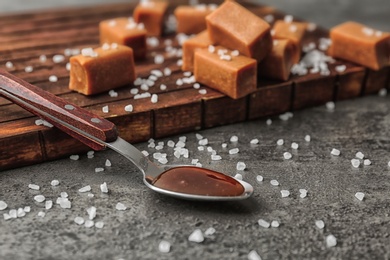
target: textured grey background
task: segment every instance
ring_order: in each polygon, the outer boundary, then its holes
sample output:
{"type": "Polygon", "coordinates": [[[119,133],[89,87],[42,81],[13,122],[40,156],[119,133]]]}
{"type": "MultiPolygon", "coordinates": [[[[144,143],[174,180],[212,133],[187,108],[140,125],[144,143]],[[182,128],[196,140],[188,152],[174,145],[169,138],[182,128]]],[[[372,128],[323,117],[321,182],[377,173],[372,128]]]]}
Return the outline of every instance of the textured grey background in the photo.
{"type": "MultiPolygon", "coordinates": [[[[6,201],[11,209],[30,205],[32,209],[24,218],[7,221],[0,218],[0,259],[246,259],[250,250],[255,250],[265,259],[390,259],[390,168],[386,165],[390,159],[390,97],[374,96],[336,103],[336,111],[330,112],[323,106],[295,112],[293,118],[285,123],[274,116],[272,125],[268,126],[261,120],[210,129],[199,133],[208,138],[212,147],[223,157],[223,161],[212,162],[208,153],[197,151],[195,133],[188,133],[187,147],[191,150],[191,157],[200,159],[204,166],[234,174],[236,163],[243,160],[249,168],[244,172],[244,179],[253,184],[256,190],[252,199],[238,203],[205,203],[182,201],[157,195],[143,186],[140,174],[129,162],[111,151],[97,153],[94,159],[87,159],[84,153],[79,161],[61,160],[0,173],[0,200],[6,201]],[[39,193],[54,201],[62,191],[67,191],[73,207],[66,210],[55,206],[47,211],[40,204],[33,201],[33,196],[39,193]],[[75,225],[73,219],[77,216],[87,217],[86,209],[91,206],[97,207],[97,220],[106,223],[102,230],[75,225]],[[197,227],[203,231],[214,226],[216,233],[199,244],[188,241],[188,237],[197,227]],[[349,161],[361,150],[372,161],[372,165],[354,169],[349,161]],[[277,220],[281,223],[279,228],[264,229],[256,223],[261,218],[268,221],[277,220]],[[157,250],[160,240],[168,240],[172,245],[171,252],[165,255],[157,250]],[[228,148],[237,147],[241,149],[239,155],[229,156],[227,150],[221,148],[221,142],[228,142],[228,148]],[[332,233],[338,240],[337,247],[326,248],[325,237],[332,233]],[[79,188],[87,185],[92,185],[93,199],[77,192],[79,188]],[[114,164],[101,173],[94,173],[95,167],[102,167],[107,157],[114,164]],[[98,185],[106,181],[111,192],[107,195],[101,195],[98,185]],[[116,202],[122,202],[129,208],[121,213],[115,210],[116,202]],[[41,186],[41,191],[33,192],[26,187],[32,182],[41,186]],[[319,231],[313,223],[318,219],[325,221],[325,228],[319,231]],[[366,194],[365,200],[361,202],[353,197],[358,190],[366,194]],[[307,199],[299,199],[299,191],[302,187],[309,191],[307,199]],[[282,155],[285,151],[293,151],[292,160],[284,161],[282,155]],[[288,189],[292,195],[288,198],[281,198],[280,189],[288,189]],[[228,139],[235,134],[240,138],[238,144],[229,144],[228,139]],[[332,148],[341,149],[341,156],[336,157],[329,155],[332,148]],[[49,182],[54,179],[60,179],[60,187],[52,188],[49,182]],[[293,141],[301,145],[297,152],[291,150],[290,145],[293,141]],[[261,142],[255,146],[248,145],[251,138],[258,138],[261,142]],[[281,137],[285,140],[285,146],[277,147],[275,141],[281,137]],[[280,181],[280,187],[270,185],[271,178],[280,181]],[[310,134],[313,140],[309,144],[303,139],[306,134],[310,134]],[[258,174],[264,177],[263,183],[257,183],[255,179],[258,174]],[[36,215],[41,209],[47,213],[43,219],[36,215]]],[[[389,1],[331,1],[288,0],[282,1],[265,1],[277,6],[282,10],[328,27],[348,19],[358,20],[389,32],[389,1]]],[[[3,1],[0,6],[0,10],[20,10],[31,6],[38,8],[38,3],[53,5],[54,1],[3,1]]],[[[188,159],[174,159],[171,149],[164,148],[171,163],[190,163],[188,159]]],[[[144,143],[135,145],[140,149],[154,152],[144,143]]],[[[157,141],[178,140],[178,136],[157,141]]]]}

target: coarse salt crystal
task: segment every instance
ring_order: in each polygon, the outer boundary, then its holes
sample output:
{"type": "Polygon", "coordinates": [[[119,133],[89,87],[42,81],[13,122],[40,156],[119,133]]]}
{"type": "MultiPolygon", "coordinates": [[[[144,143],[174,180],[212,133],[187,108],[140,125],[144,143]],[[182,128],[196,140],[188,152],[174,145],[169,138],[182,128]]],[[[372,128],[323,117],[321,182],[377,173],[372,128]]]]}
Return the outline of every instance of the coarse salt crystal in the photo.
{"type": "Polygon", "coordinates": [[[96,216],[96,209],[97,211],[96,207],[92,206],[93,207],[87,208],[87,212],[90,220],[93,220],[96,216]]]}
{"type": "Polygon", "coordinates": [[[227,147],[227,143],[222,143],[221,146],[222,148],[226,148],[227,147]]]}
{"type": "Polygon", "coordinates": [[[100,185],[101,192],[104,193],[108,193],[108,189],[107,184],[105,181],[104,183],[100,185]]]}
{"type": "Polygon", "coordinates": [[[96,222],[95,225],[96,228],[101,229],[104,227],[104,222],[100,221],[98,222],[96,222]]]}
{"type": "Polygon", "coordinates": [[[252,139],[250,142],[250,144],[258,144],[259,142],[259,140],[257,139],[252,139]]]}
{"type": "Polygon", "coordinates": [[[26,66],[25,68],[25,72],[28,73],[32,72],[33,71],[33,67],[31,66],[26,66]]]}
{"type": "Polygon", "coordinates": [[[95,169],[95,173],[103,172],[104,170],[104,168],[100,167],[96,168],[95,169]]]}
{"type": "Polygon", "coordinates": [[[335,67],[335,70],[340,73],[344,72],[346,69],[346,65],[339,65],[335,67]]]}
{"type": "Polygon", "coordinates": [[[271,223],[271,227],[272,227],[276,228],[280,226],[280,224],[277,220],[273,220],[271,223]]]}
{"type": "Polygon", "coordinates": [[[364,165],[367,166],[371,165],[372,163],[369,159],[365,159],[363,162],[364,165]]]}
{"type": "Polygon", "coordinates": [[[70,71],[71,67],[71,64],[69,62],[65,64],[67,65],[65,66],[67,71],[70,71]]]}
{"type": "Polygon", "coordinates": [[[267,119],[266,121],[266,125],[268,125],[268,126],[272,124],[272,120],[271,119],[267,119]]]}
{"type": "Polygon", "coordinates": [[[326,226],[325,225],[324,221],[320,220],[316,220],[315,223],[315,224],[318,229],[322,229],[326,226]]]}
{"type": "Polygon", "coordinates": [[[208,139],[206,138],[203,139],[198,141],[199,146],[200,145],[203,145],[204,146],[208,144],[208,139]]]}
{"type": "Polygon", "coordinates": [[[362,159],[360,160],[364,159],[364,154],[363,153],[359,151],[360,152],[357,152],[355,156],[357,157],[355,158],[362,159]]]}
{"type": "Polygon", "coordinates": [[[269,228],[270,227],[270,223],[266,221],[263,219],[259,219],[258,221],[258,225],[262,226],[260,227],[269,228]]]}
{"type": "Polygon", "coordinates": [[[311,136],[310,135],[306,135],[304,139],[305,139],[306,142],[310,142],[311,140],[311,136]]]}
{"type": "Polygon", "coordinates": [[[71,208],[71,202],[66,198],[61,198],[59,201],[59,203],[60,207],[64,209],[68,209],[71,208]]]}
{"type": "Polygon", "coordinates": [[[238,142],[238,137],[234,135],[235,136],[231,136],[230,141],[231,142],[238,142]]]}
{"type": "Polygon", "coordinates": [[[170,76],[172,72],[170,68],[166,67],[167,68],[164,68],[163,72],[165,76],[170,76]]]}
{"type": "Polygon", "coordinates": [[[333,148],[331,151],[331,155],[338,156],[340,155],[340,150],[333,148]]]}
{"type": "Polygon", "coordinates": [[[262,259],[258,253],[254,250],[251,250],[248,254],[248,260],[262,260],[262,259]]]}
{"type": "Polygon", "coordinates": [[[384,97],[387,96],[387,89],[385,88],[383,88],[379,90],[378,94],[380,97],[384,97]]]}
{"type": "Polygon", "coordinates": [[[116,205],[116,210],[121,211],[123,211],[127,209],[127,207],[122,203],[118,202],[116,205]]]}
{"type": "Polygon", "coordinates": [[[355,196],[358,200],[362,201],[364,199],[365,195],[363,192],[356,192],[355,196]]]}
{"type": "Polygon", "coordinates": [[[189,241],[192,242],[200,243],[204,241],[204,237],[202,231],[199,229],[195,229],[197,230],[194,230],[188,238],[189,241]]]}
{"type": "Polygon", "coordinates": [[[271,23],[273,22],[275,18],[274,17],[272,14],[268,14],[263,17],[263,18],[266,22],[271,23]]]}
{"type": "Polygon", "coordinates": [[[229,152],[230,155],[238,154],[239,152],[239,148],[232,148],[234,149],[230,149],[229,152]]]}
{"type": "Polygon", "coordinates": [[[243,162],[238,162],[236,166],[236,168],[238,171],[242,171],[246,169],[246,164],[243,162]]]}
{"type": "Polygon", "coordinates": [[[219,155],[213,154],[211,156],[211,160],[216,161],[220,160],[223,158],[219,155]]]}
{"type": "Polygon", "coordinates": [[[288,190],[282,190],[280,191],[281,193],[282,198],[289,197],[290,193],[288,190]]]}
{"type": "Polygon", "coordinates": [[[106,167],[111,167],[112,165],[111,161],[108,159],[106,159],[105,164],[106,167]]]}
{"type": "Polygon", "coordinates": [[[3,210],[7,208],[8,206],[6,202],[0,200],[0,210],[3,210]]]}
{"type": "Polygon", "coordinates": [[[86,220],[85,223],[85,227],[90,228],[94,226],[94,221],[92,220],[86,220]]]}
{"type": "Polygon", "coordinates": [[[207,94],[207,90],[205,89],[201,89],[197,92],[199,92],[199,94],[203,95],[207,94]]]}
{"type": "Polygon", "coordinates": [[[17,211],[17,216],[18,218],[23,217],[26,215],[26,212],[24,212],[23,208],[19,208],[17,211]]]}
{"type": "Polygon", "coordinates": [[[291,148],[296,150],[297,148],[298,150],[299,146],[297,143],[293,142],[291,145],[291,148]]]}
{"type": "Polygon", "coordinates": [[[51,182],[51,186],[57,186],[61,183],[57,180],[52,180],[51,182]]]}
{"type": "Polygon", "coordinates": [[[52,75],[49,77],[49,81],[52,82],[57,82],[58,81],[58,77],[54,75],[52,75]]]}
{"type": "Polygon", "coordinates": [[[235,179],[239,180],[243,180],[243,178],[242,174],[237,173],[234,177],[235,179]]]}
{"type": "Polygon", "coordinates": [[[9,212],[10,217],[15,219],[16,217],[17,219],[17,210],[15,209],[11,209],[9,212]]]}
{"type": "Polygon", "coordinates": [[[151,97],[151,102],[153,103],[157,103],[158,101],[158,95],[157,94],[153,94],[151,97]]]}
{"type": "Polygon", "coordinates": [[[284,159],[288,160],[292,158],[292,154],[288,152],[284,152],[283,156],[284,158],[284,159]]]}
{"type": "Polygon", "coordinates": [[[289,23],[291,23],[293,20],[293,16],[291,15],[285,15],[284,20],[284,22],[289,23]]]}
{"type": "Polygon", "coordinates": [[[37,216],[38,214],[38,216],[43,218],[44,216],[45,218],[46,213],[42,211],[38,212],[37,216]]]}
{"type": "Polygon", "coordinates": [[[82,193],[83,193],[91,191],[91,187],[92,186],[88,185],[86,186],[85,186],[79,189],[78,191],[82,193]]]}
{"type": "Polygon", "coordinates": [[[13,63],[11,61],[7,61],[5,65],[7,67],[5,68],[12,69],[14,67],[13,63]]]}
{"type": "Polygon", "coordinates": [[[276,144],[280,146],[284,144],[284,140],[282,139],[278,139],[276,143],[278,143],[276,144]]]}
{"type": "Polygon", "coordinates": [[[69,158],[72,160],[79,160],[79,155],[71,155],[69,158]]]}
{"type": "Polygon", "coordinates": [[[68,198],[68,193],[66,192],[61,192],[60,194],[61,198],[68,198]]]}
{"type": "Polygon", "coordinates": [[[84,218],[77,216],[79,217],[75,217],[74,222],[79,225],[85,224],[84,223],[84,218]]]}
{"type": "Polygon", "coordinates": [[[33,190],[40,190],[40,186],[39,186],[35,184],[29,184],[28,187],[29,188],[33,190]]]}
{"type": "Polygon", "coordinates": [[[256,181],[258,182],[262,182],[264,178],[262,177],[264,176],[258,175],[256,177],[256,181]]]}
{"type": "Polygon", "coordinates": [[[30,206],[25,206],[24,209],[25,212],[30,212],[31,208],[30,206]]]}
{"type": "Polygon", "coordinates": [[[64,61],[65,60],[65,56],[60,54],[56,54],[58,55],[54,55],[52,59],[54,63],[60,63],[64,61]]]}
{"type": "Polygon", "coordinates": [[[326,107],[328,111],[333,111],[335,108],[335,103],[332,101],[330,101],[326,103],[326,107]]]}
{"type": "Polygon", "coordinates": [[[108,105],[102,107],[102,112],[104,113],[108,113],[109,112],[109,108],[108,105]]]}
{"type": "Polygon", "coordinates": [[[132,112],[133,110],[133,105],[129,104],[130,105],[126,105],[124,109],[126,112],[132,112]]]}
{"type": "Polygon", "coordinates": [[[160,86],[160,90],[164,91],[165,89],[166,91],[167,87],[165,84],[161,84],[160,86]]]}
{"type": "Polygon", "coordinates": [[[274,186],[279,186],[279,182],[276,180],[272,180],[271,179],[270,184],[274,186]]]}
{"type": "Polygon", "coordinates": [[[117,92],[114,90],[110,90],[108,93],[110,97],[118,97],[118,92],[117,92]]]}
{"type": "Polygon", "coordinates": [[[45,197],[42,195],[36,195],[35,197],[34,195],[34,200],[40,203],[44,201],[45,201],[45,197]]]}
{"type": "Polygon", "coordinates": [[[358,168],[360,165],[360,160],[356,159],[352,159],[351,162],[352,166],[356,168],[358,168]]]}
{"type": "Polygon", "coordinates": [[[162,55],[156,55],[154,58],[154,63],[157,64],[162,64],[164,61],[164,56],[162,55]]]}
{"type": "Polygon", "coordinates": [[[329,247],[333,247],[337,245],[337,240],[335,236],[331,234],[327,236],[326,239],[326,246],[329,247]]]}
{"type": "Polygon", "coordinates": [[[49,200],[45,201],[45,209],[47,210],[51,209],[53,205],[53,201],[52,200],[49,200]]]}
{"type": "Polygon", "coordinates": [[[216,231],[215,228],[211,227],[207,229],[204,234],[207,236],[213,236],[211,235],[215,234],[216,231]]]}

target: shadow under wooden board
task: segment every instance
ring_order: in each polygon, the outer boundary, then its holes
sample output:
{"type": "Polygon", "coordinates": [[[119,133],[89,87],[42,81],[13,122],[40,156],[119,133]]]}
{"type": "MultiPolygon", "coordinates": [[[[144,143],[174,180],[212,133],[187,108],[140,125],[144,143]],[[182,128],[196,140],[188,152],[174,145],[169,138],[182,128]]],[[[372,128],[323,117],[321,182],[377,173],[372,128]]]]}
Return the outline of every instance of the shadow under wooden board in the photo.
{"type": "MultiPolygon", "coordinates": [[[[177,85],[175,81],[185,77],[177,63],[180,57],[168,57],[165,49],[171,41],[173,48],[180,49],[176,35],[169,34],[159,38],[158,46],[150,47],[146,60],[136,62],[136,74],[142,78],[147,78],[153,69],[170,68],[173,74],[159,78],[149,92],[158,94],[159,99],[157,103],[152,103],[149,98],[136,100],[129,90],[135,86],[127,86],[117,89],[118,97],[111,97],[106,93],[88,97],[68,90],[69,71],[65,68],[70,56],[57,63],[52,60],[54,55],[68,53],[75,49],[99,46],[99,37],[98,24],[102,20],[123,16],[131,16],[135,4],[114,4],[72,9],[51,10],[38,13],[19,14],[0,17],[0,67],[33,84],[112,121],[117,126],[120,136],[130,142],[134,143],[167,136],[274,115],[289,111],[323,104],[327,102],[353,98],[366,94],[376,93],[382,88],[389,87],[389,67],[376,72],[341,60],[330,65],[331,73],[327,76],[312,74],[304,76],[293,76],[288,82],[279,82],[259,78],[257,90],[245,97],[234,100],[206,86],[200,85],[207,92],[202,94],[190,84],[177,85]],[[155,54],[165,55],[165,63],[158,65],[153,63],[155,54]],[[337,72],[334,67],[343,63],[348,67],[342,72],[337,72]],[[125,112],[124,107],[130,104],[134,106],[133,112],[125,112]],[[49,82],[50,75],[57,76],[58,82],[49,82]],[[102,106],[109,106],[109,113],[102,113],[102,106]],[[14,66],[7,69],[5,65],[10,60],[14,66]],[[32,66],[32,72],[25,72],[26,66],[32,66]],[[46,55],[47,60],[42,62],[39,55],[46,55]],[[168,86],[164,91],[159,88],[161,84],[168,86]]],[[[85,152],[90,149],[57,129],[35,125],[36,117],[9,101],[0,97],[0,170],[29,165],[59,158],[72,154],[85,152]]],[[[285,14],[270,7],[247,4],[243,3],[260,18],[271,14],[276,20],[284,18],[285,14]]],[[[314,30],[308,33],[303,43],[318,43],[320,38],[328,37],[328,31],[317,26],[314,30]]],[[[184,4],[188,1],[176,1],[170,7],[171,13],[176,4],[184,4]]]]}

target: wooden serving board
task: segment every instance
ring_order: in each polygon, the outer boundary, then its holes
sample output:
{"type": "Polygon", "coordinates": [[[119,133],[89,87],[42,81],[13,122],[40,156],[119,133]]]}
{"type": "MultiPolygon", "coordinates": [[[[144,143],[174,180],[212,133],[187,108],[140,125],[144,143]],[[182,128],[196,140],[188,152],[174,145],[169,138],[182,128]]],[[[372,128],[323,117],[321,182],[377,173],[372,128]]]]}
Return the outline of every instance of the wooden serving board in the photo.
{"type": "MultiPolygon", "coordinates": [[[[102,20],[123,16],[131,16],[135,4],[115,4],[76,9],[54,10],[37,13],[20,14],[0,17],[0,67],[29,82],[106,118],[116,124],[121,137],[133,143],[191,131],[279,114],[284,112],[323,104],[327,102],[353,98],[378,92],[380,88],[389,88],[389,68],[378,71],[372,71],[350,63],[338,61],[331,65],[331,73],[328,77],[317,74],[293,77],[287,82],[278,82],[259,79],[258,88],[255,92],[243,98],[235,100],[205,86],[200,86],[208,91],[202,95],[190,84],[176,85],[176,80],[185,77],[177,64],[178,57],[166,57],[163,65],[154,65],[153,54],[166,54],[164,40],[171,39],[175,47],[180,48],[174,35],[168,35],[160,39],[159,46],[150,48],[147,59],[136,63],[138,76],[144,78],[149,76],[152,69],[162,69],[168,66],[172,71],[172,76],[159,78],[156,85],[148,91],[159,95],[159,103],[152,103],[149,99],[134,99],[129,90],[134,86],[127,86],[117,89],[118,97],[112,98],[107,93],[88,97],[68,90],[69,72],[65,68],[70,56],[65,56],[65,62],[54,63],[52,57],[57,54],[63,54],[66,49],[76,49],[99,46],[99,37],[98,24],[102,20]],[[336,72],[334,67],[340,64],[347,64],[347,69],[341,73],[336,72]],[[124,107],[131,103],[135,110],[130,113],[125,111],[124,107]],[[7,69],[4,64],[10,60],[15,66],[11,69],[7,69]],[[50,75],[58,76],[58,82],[49,82],[50,75]],[[41,62],[38,57],[43,54],[47,56],[47,62],[41,62]],[[109,113],[103,113],[101,108],[105,105],[109,105],[109,113]],[[26,66],[33,66],[33,71],[28,73],[24,70],[26,66]],[[168,88],[163,91],[157,86],[164,83],[168,88]]],[[[37,163],[87,151],[89,148],[56,129],[35,125],[36,117],[9,101],[0,97],[0,170],[37,163]]],[[[277,19],[282,19],[286,15],[270,7],[245,4],[252,11],[261,17],[271,14],[277,19]]],[[[319,27],[309,33],[305,41],[318,43],[320,38],[329,36],[327,30],[319,27]]],[[[171,12],[178,3],[184,4],[188,1],[176,1],[170,6],[171,12]]]]}

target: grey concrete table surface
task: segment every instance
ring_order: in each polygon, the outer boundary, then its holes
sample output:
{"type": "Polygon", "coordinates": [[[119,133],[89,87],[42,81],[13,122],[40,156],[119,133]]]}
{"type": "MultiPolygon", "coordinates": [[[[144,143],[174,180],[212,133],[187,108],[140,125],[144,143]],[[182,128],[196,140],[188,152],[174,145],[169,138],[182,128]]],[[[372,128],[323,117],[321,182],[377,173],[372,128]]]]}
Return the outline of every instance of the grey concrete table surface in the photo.
{"type": "MultiPolygon", "coordinates": [[[[224,158],[220,161],[211,161],[209,152],[197,150],[197,140],[194,133],[187,133],[186,147],[190,150],[190,159],[175,159],[172,148],[167,147],[167,140],[178,141],[179,136],[162,139],[165,145],[162,151],[167,153],[170,163],[191,163],[192,158],[198,159],[206,167],[235,175],[237,161],[246,162],[247,169],[241,173],[243,178],[254,185],[255,193],[251,199],[236,203],[204,203],[184,201],[158,195],[143,186],[140,172],[125,159],[111,151],[98,152],[91,160],[83,153],[77,161],[66,159],[0,172],[0,199],[8,203],[8,208],[0,213],[5,213],[9,210],[29,206],[32,210],[26,216],[10,220],[0,219],[0,259],[248,259],[249,251],[254,250],[264,259],[390,259],[390,168],[388,164],[390,157],[390,97],[373,96],[339,102],[333,112],[322,106],[294,112],[294,117],[286,122],[272,116],[272,125],[267,125],[265,119],[215,128],[197,132],[209,140],[209,145],[224,158]],[[43,203],[34,202],[33,196],[40,194],[55,202],[62,192],[67,192],[73,207],[64,210],[57,205],[47,211],[43,203]],[[92,206],[97,208],[95,222],[104,222],[104,228],[79,226],[73,220],[78,216],[88,219],[87,209],[92,206]],[[216,233],[205,235],[204,242],[198,243],[188,241],[190,234],[198,228],[204,233],[210,228],[214,228],[216,233]],[[373,163],[369,166],[352,167],[351,160],[359,150],[373,163]],[[268,222],[279,221],[280,227],[265,228],[258,225],[259,218],[268,222]],[[169,253],[161,253],[157,247],[163,239],[172,245],[169,253]],[[332,234],[337,240],[337,246],[327,247],[326,238],[332,234]],[[99,186],[104,182],[108,183],[109,194],[102,194],[99,186]],[[88,194],[77,192],[80,188],[89,185],[93,188],[88,194]],[[363,192],[365,196],[363,202],[355,198],[355,192],[363,192]],[[326,227],[319,229],[315,224],[316,219],[324,221],[326,227]],[[341,156],[331,156],[332,147],[341,150],[341,156]],[[282,154],[287,151],[292,153],[292,160],[284,160],[282,154]],[[123,212],[115,209],[119,201],[127,207],[123,212]],[[228,150],[237,147],[241,151],[235,155],[229,155],[228,150]],[[39,191],[29,189],[28,184],[36,184],[41,187],[39,191]],[[282,198],[280,190],[288,190],[291,195],[286,198],[282,198]],[[60,181],[60,186],[52,187],[50,183],[54,178],[60,181]],[[307,197],[300,198],[300,189],[308,190],[307,197]],[[238,143],[232,143],[228,140],[235,134],[238,138],[238,143]],[[299,143],[298,151],[291,149],[291,142],[299,143]],[[250,146],[250,141],[255,138],[259,139],[259,144],[250,146]],[[284,139],[284,145],[276,146],[277,139],[284,139]],[[270,180],[277,180],[280,186],[271,186],[270,180]],[[112,163],[111,168],[104,165],[108,158],[112,163]],[[304,141],[305,135],[311,135],[311,142],[304,141]],[[255,180],[259,174],[263,177],[262,183],[255,180]],[[103,172],[95,173],[97,167],[105,168],[103,172]],[[45,213],[44,217],[37,216],[40,211],[45,213]],[[227,143],[227,148],[222,148],[221,143],[227,143]]],[[[345,20],[358,20],[379,29],[389,31],[389,1],[318,1],[297,0],[293,1],[264,1],[292,14],[329,27],[345,20]]],[[[1,1],[0,10],[18,11],[43,3],[47,7],[61,3],[52,1],[20,1],[1,1]]],[[[148,147],[148,143],[140,143],[135,146],[152,154],[156,151],[148,147]]]]}

